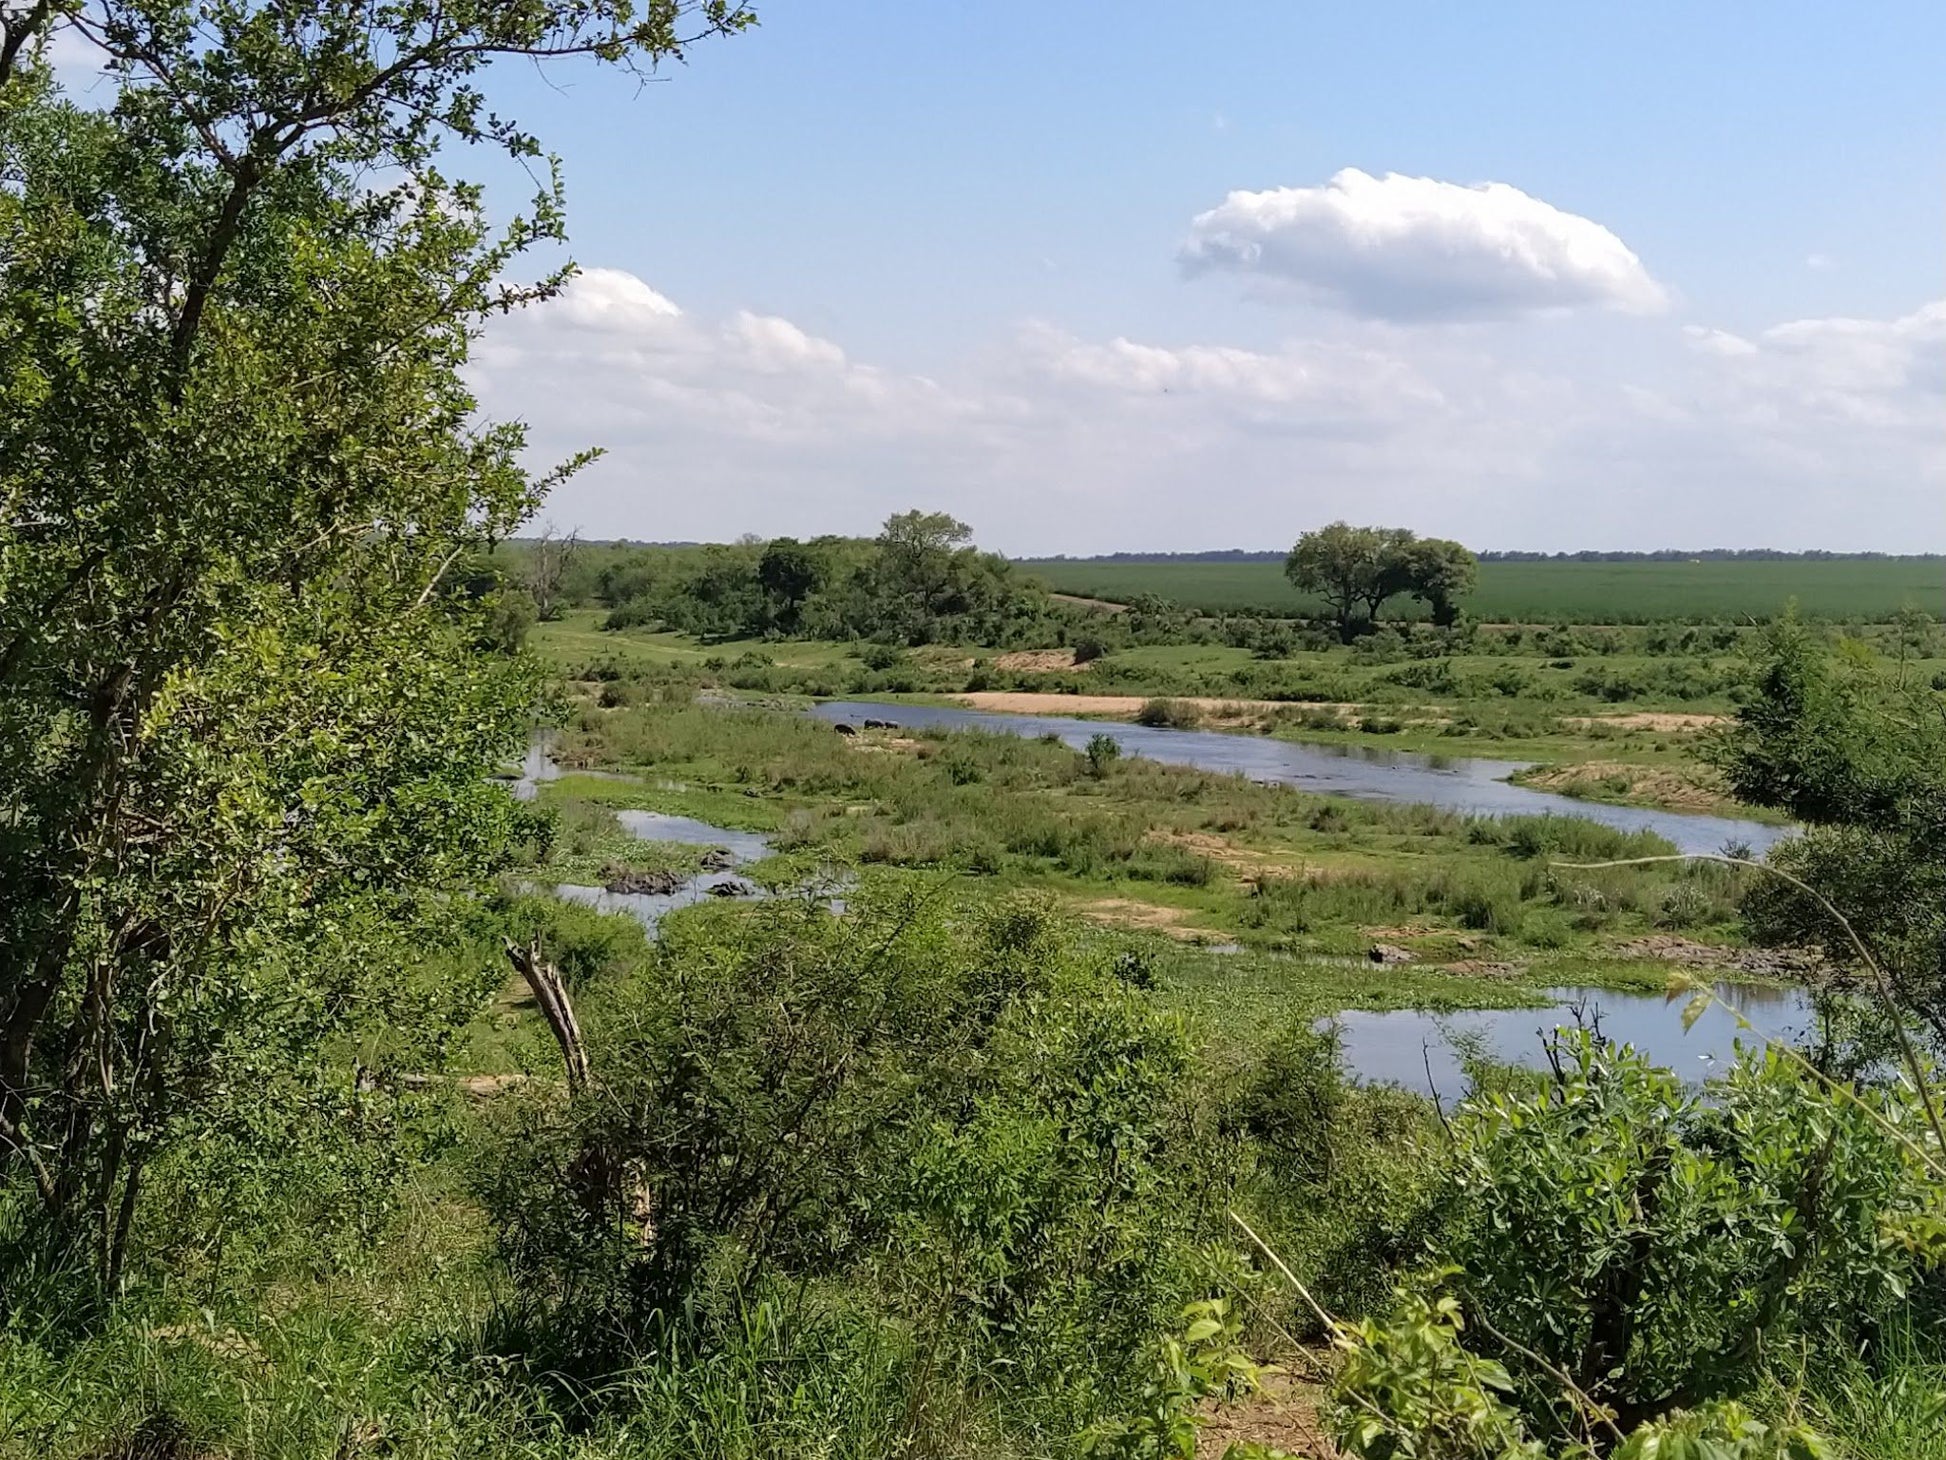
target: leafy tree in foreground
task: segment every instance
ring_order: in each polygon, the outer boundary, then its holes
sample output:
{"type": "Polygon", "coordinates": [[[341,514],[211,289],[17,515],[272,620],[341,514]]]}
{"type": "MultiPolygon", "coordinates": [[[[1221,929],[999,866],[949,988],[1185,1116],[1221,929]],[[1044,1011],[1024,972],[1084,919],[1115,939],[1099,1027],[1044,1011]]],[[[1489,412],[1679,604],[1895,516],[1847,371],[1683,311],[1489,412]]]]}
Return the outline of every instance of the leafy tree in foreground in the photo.
{"type": "Polygon", "coordinates": [[[561,237],[556,187],[496,238],[477,190],[436,166],[441,141],[455,137],[533,160],[538,144],[488,107],[476,81],[495,57],[587,57],[629,66],[679,54],[685,35],[739,28],[746,15],[728,3],[332,0],[292,8],[245,0],[107,0],[78,10],[0,0],[0,594],[0,1175],[0,1228],[117,1277],[146,1173],[248,1091],[272,1100],[334,1030],[397,1013],[398,946],[438,921],[491,864],[510,805],[483,773],[517,744],[535,689],[524,665],[482,651],[488,605],[445,589],[449,568],[529,515],[546,485],[521,471],[519,428],[478,424],[459,372],[480,321],[556,288],[560,273],[525,291],[500,282],[523,247],[561,237]],[[56,27],[98,49],[111,75],[113,105],[89,110],[66,102],[40,56],[56,27]]]}
{"type": "Polygon", "coordinates": [[[1753,1423],[1736,1405],[1775,1369],[1802,1363],[1804,1351],[1870,1353],[1899,1322],[1925,1322],[1927,1305],[1911,1302],[1935,1247],[1942,1178],[1918,1098],[1901,1087],[1838,1098],[1784,1054],[1751,1052],[1697,1093],[1634,1053],[1576,1033],[1554,1046],[1555,1074],[1470,1098],[1456,1114],[1439,1203],[1451,1216],[1434,1248],[1440,1269],[1406,1286],[1398,1313],[1341,1333],[1339,1439],[1352,1454],[1384,1460],[1406,1457],[1635,1455],[1810,1456],[1807,1437],[1753,1423]],[[1715,1446],[1677,1442],[1700,1426],[1715,1446]]]}

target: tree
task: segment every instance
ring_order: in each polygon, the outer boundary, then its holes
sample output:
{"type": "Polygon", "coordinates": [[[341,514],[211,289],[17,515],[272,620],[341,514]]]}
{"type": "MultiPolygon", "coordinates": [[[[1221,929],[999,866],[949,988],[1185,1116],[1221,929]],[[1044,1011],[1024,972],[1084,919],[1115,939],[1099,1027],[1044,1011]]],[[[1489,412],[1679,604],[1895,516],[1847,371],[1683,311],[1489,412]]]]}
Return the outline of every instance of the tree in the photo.
{"type": "Polygon", "coordinates": [[[926,614],[936,613],[952,587],[954,553],[972,541],[972,528],[945,513],[913,510],[888,517],[877,540],[883,575],[894,590],[912,595],[926,614]]]}
{"type": "Polygon", "coordinates": [[[1384,601],[1409,587],[1406,553],[1414,538],[1404,530],[1352,526],[1341,521],[1302,535],[1286,560],[1286,574],[1296,587],[1324,599],[1343,642],[1349,643],[1374,622],[1384,601]]]}
{"type": "Polygon", "coordinates": [[[782,537],[773,540],[766,546],[757,566],[757,580],[769,600],[769,616],[776,627],[787,634],[798,627],[805,602],[823,585],[825,566],[821,556],[793,538],[782,537]]]}
{"type": "Polygon", "coordinates": [[[932,638],[940,619],[965,613],[972,605],[968,588],[978,573],[980,555],[970,547],[972,528],[945,513],[913,510],[888,517],[877,539],[874,589],[883,628],[915,644],[932,638]]]}
{"type": "Polygon", "coordinates": [[[493,146],[531,164],[539,144],[486,104],[476,81],[495,57],[584,58],[637,67],[680,54],[689,36],[740,29],[749,16],[729,3],[491,0],[457,10],[436,0],[323,0],[293,8],[251,0],[105,0],[80,8],[0,3],[0,479],[0,1179],[44,1242],[117,1281],[146,1172],[220,1123],[253,1127],[238,1101],[301,1097],[324,1040],[367,1019],[414,1032],[428,1015],[405,1006],[397,970],[492,867],[513,809],[484,773],[519,744],[536,690],[529,665],[482,649],[481,604],[441,588],[450,569],[528,518],[550,483],[522,471],[519,427],[478,423],[460,371],[481,321],[558,289],[565,270],[526,288],[503,282],[522,249],[562,238],[558,182],[496,237],[479,187],[449,179],[436,163],[445,139],[493,146]],[[81,109],[63,100],[41,53],[55,29],[99,48],[116,88],[112,108],[81,109]]]}
{"type": "MultiPolygon", "coordinates": [[[[1904,681],[1858,640],[1825,641],[1791,615],[1769,628],[1753,669],[1753,694],[1710,753],[1740,799],[1786,812],[1806,829],[1772,851],[1771,862],[1801,878],[1842,911],[1890,982],[1899,1003],[1946,1045],[1946,707],[1939,693],[1904,681]]],[[[1859,962],[1853,939],[1815,901],[1765,878],[1745,896],[1745,917],[1770,942],[1820,943],[1840,966],[1859,962]]]]}
{"type": "Polygon", "coordinates": [[[549,523],[529,545],[525,582],[540,621],[550,621],[559,617],[559,602],[562,585],[579,552],[578,531],[572,531],[564,537],[558,536],[553,526],[549,523]]]}
{"type": "Polygon", "coordinates": [[[1458,600],[1473,590],[1477,580],[1478,560],[1470,551],[1456,541],[1421,537],[1408,543],[1403,552],[1403,572],[1409,595],[1428,605],[1433,624],[1448,628],[1458,620],[1458,600]]]}

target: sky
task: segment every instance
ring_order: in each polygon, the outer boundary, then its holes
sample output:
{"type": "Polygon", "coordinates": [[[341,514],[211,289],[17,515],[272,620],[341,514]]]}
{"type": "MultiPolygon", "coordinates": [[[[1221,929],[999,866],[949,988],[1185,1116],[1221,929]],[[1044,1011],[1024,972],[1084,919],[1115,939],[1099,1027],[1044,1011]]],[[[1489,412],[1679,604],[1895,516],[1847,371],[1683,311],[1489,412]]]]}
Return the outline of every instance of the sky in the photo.
{"type": "Polygon", "coordinates": [[[471,369],[484,412],[527,420],[537,467],[591,445],[606,456],[555,492],[545,518],[590,536],[670,540],[866,531],[908,506],[950,511],[984,544],[1016,555],[1277,547],[1334,518],[1405,526],[1488,550],[1747,546],[1946,551],[1946,88],[1946,7],[1935,3],[1551,5],[1016,3],[1011,0],[766,0],[755,31],[703,44],[647,85],[581,67],[501,67],[492,93],[563,158],[578,279],[562,298],[491,327],[471,369]]]}

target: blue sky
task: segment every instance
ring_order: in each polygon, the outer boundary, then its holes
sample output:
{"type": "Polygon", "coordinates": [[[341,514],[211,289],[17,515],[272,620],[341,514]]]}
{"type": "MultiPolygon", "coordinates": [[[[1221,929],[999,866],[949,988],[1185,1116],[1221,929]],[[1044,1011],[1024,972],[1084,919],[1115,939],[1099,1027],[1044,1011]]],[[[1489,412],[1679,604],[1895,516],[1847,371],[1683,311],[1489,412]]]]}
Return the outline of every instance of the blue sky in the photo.
{"type": "Polygon", "coordinates": [[[575,257],[590,273],[565,301],[494,331],[477,372],[487,409],[528,418],[542,456],[602,443],[611,455],[557,494],[552,519],[602,535],[674,538],[864,529],[908,504],[949,509],[1013,553],[1278,545],[1332,517],[1394,521],[1494,548],[1737,546],[1945,549],[1946,97],[1937,84],[1946,8],[1934,5],[1271,5],[774,3],[753,33],[704,46],[648,87],[576,68],[496,76],[496,91],[566,162],[575,257]]]}

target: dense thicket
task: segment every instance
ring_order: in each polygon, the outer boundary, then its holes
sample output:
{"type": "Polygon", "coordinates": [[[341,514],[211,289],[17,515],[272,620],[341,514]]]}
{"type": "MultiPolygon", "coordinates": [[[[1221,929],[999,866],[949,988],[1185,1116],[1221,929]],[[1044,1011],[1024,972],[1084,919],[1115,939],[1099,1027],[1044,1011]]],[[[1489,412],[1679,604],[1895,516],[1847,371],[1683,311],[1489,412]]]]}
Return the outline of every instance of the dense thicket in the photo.
{"type": "MultiPolygon", "coordinates": [[[[580,566],[560,601],[578,599],[608,608],[607,628],[643,625],[720,638],[773,637],[874,640],[911,646],[939,641],[987,644],[1026,642],[1045,634],[1059,614],[1038,583],[1018,575],[1004,558],[971,545],[971,529],[945,514],[911,511],[889,517],[879,535],[868,540],[825,536],[802,542],[792,538],[682,547],[611,548],[580,566]]],[[[542,544],[512,545],[530,576],[537,570],[542,544]]]]}

